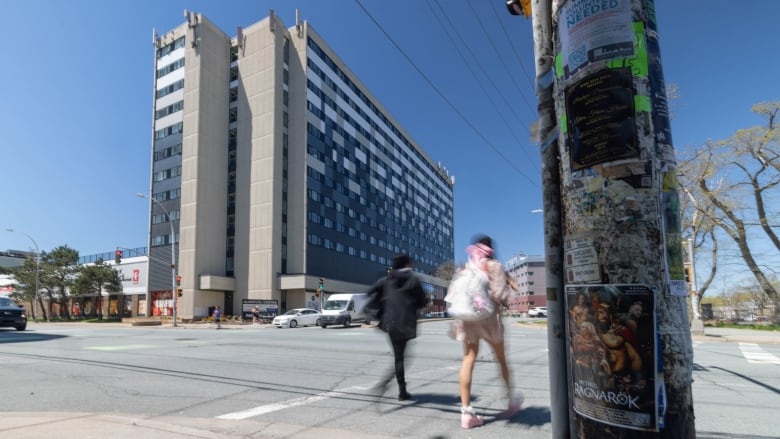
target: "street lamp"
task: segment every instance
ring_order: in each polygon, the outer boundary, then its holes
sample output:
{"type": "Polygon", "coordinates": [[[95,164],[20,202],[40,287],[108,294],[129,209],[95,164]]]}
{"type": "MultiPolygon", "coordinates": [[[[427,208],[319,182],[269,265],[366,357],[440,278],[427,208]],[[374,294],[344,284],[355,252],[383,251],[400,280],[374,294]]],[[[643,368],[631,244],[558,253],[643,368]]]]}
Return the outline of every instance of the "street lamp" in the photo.
{"type": "MultiPolygon", "coordinates": [[[[31,236],[26,233],[9,228],[6,231],[18,233],[25,236],[33,242],[35,249],[36,268],[35,279],[35,288],[34,297],[35,301],[38,301],[39,295],[39,276],[40,254],[39,249],[37,244],[31,236]]],[[[48,313],[46,313],[47,322],[48,320],[48,313]]],[[[35,309],[35,305],[33,305],[33,310],[35,309]]]]}
{"type": "Polygon", "coordinates": [[[140,198],[146,198],[157,204],[165,213],[169,223],[170,228],[171,262],[171,290],[173,301],[173,326],[177,327],[177,306],[176,275],[175,252],[175,237],[172,219],[167,209],[155,197],[139,193],[134,194],[140,198]]]}

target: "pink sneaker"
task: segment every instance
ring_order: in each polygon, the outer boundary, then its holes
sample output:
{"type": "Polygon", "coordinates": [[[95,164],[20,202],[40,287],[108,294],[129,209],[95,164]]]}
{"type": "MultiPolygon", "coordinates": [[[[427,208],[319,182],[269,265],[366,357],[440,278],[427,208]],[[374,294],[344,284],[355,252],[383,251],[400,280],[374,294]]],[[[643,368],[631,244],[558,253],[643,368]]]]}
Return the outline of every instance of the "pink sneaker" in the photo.
{"type": "Polygon", "coordinates": [[[475,413],[474,409],[469,406],[469,407],[461,409],[461,424],[462,428],[467,429],[483,425],[484,421],[483,417],[479,416],[475,413]]]}
{"type": "Polygon", "coordinates": [[[524,401],[524,396],[522,392],[518,392],[510,401],[507,409],[498,415],[498,419],[510,419],[519,412],[521,408],[524,401]]]}

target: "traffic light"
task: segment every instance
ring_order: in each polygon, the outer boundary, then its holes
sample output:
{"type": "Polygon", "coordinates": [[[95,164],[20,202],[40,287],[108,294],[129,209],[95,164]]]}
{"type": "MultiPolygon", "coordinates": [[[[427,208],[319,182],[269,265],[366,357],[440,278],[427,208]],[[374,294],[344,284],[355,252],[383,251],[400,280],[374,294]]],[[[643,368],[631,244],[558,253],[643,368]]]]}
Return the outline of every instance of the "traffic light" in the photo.
{"type": "Polygon", "coordinates": [[[692,268],[690,263],[686,262],[685,264],[684,262],[684,277],[688,287],[688,290],[691,291],[693,290],[693,280],[691,276],[691,274],[692,268]]]}
{"type": "Polygon", "coordinates": [[[117,264],[117,265],[121,263],[122,255],[123,255],[122,250],[118,249],[115,252],[115,264],[117,264]]]}
{"type": "Polygon", "coordinates": [[[507,0],[506,5],[508,10],[511,15],[522,15],[526,17],[531,17],[531,0],[507,0]]]}
{"type": "Polygon", "coordinates": [[[316,293],[315,292],[316,297],[320,297],[320,296],[324,289],[324,278],[320,277],[322,278],[319,278],[319,284],[316,293]]]}
{"type": "Polygon", "coordinates": [[[175,279],[176,283],[176,292],[178,297],[182,297],[183,295],[181,284],[182,276],[180,275],[176,275],[175,279]]]}

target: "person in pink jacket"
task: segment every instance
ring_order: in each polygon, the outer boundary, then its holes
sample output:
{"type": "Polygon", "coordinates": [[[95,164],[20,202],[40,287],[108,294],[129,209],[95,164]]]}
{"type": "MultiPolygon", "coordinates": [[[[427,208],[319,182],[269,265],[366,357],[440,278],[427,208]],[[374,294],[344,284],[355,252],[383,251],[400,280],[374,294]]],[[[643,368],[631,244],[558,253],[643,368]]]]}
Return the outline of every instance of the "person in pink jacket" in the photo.
{"type": "Polygon", "coordinates": [[[512,378],[512,374],[506,359],[504,335],[504,326],[501,319],[501,307],[506,303],[516,286],[510,276],[505,272],[501,263],[494,258],[493,242],[489,236],[482,235],[477,237],[472,245],[466,248],[470,263],[482,270],[488,276],[488,291],[491,298],[496,304],[494,313],[490,317],[476,321],[454,320],[451,333],[455,339],[463,342],[464,355],[459,376],[459,381],[461,404],[461,427],[468,429],[482,425],[484,421],[483,417],[478,415],[471,405],[471,389],[473,370],[479,351],[480,340],[484,340],[492,349],[498,364],[509,402],[507,409],[498,416],[501,420],[511,418],[520,410],[524,398],[521,392],[515,393],[512,378]]]}

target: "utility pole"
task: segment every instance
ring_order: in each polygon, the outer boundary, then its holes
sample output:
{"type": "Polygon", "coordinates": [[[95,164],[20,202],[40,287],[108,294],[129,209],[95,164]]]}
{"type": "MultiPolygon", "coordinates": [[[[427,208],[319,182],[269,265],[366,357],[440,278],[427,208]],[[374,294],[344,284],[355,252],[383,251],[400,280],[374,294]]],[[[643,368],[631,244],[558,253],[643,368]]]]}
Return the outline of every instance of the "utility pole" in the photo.
{"type": "Polygon", "coordinates": [[[675,157],[671,136],[653,0],[507,0],[510,14],[532,16],[533,22],[542,163],[549,318],[548,322],[553,438],[695,438],[695,431],[691,388],[693,356],[686,302],[688,291],[685,281],[675,157]]]}

